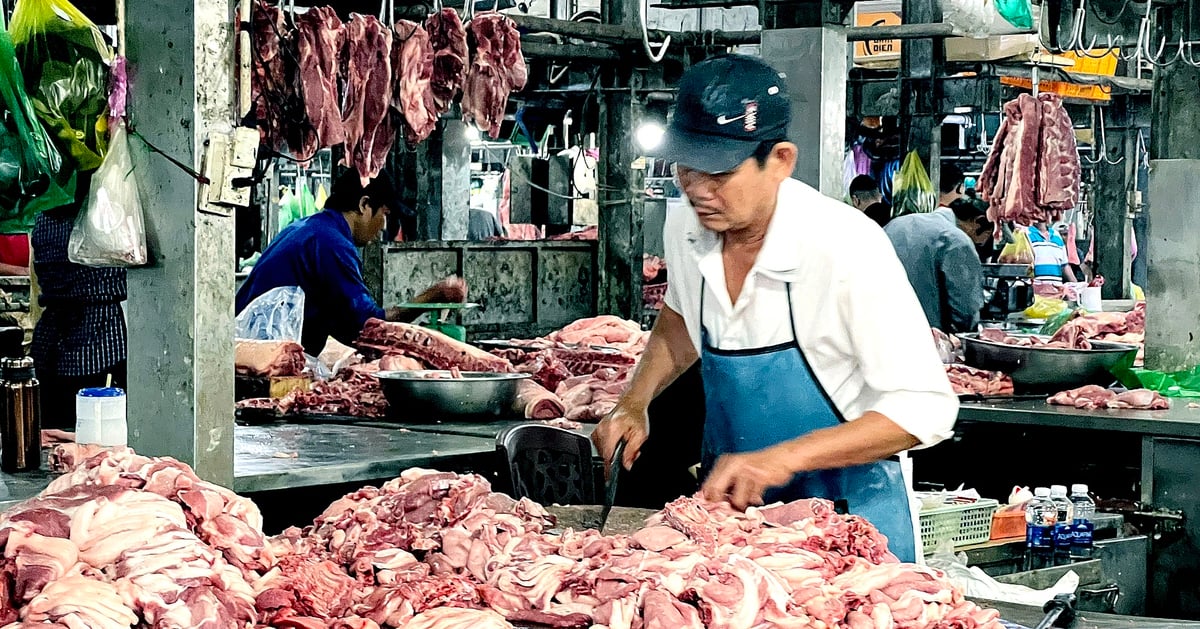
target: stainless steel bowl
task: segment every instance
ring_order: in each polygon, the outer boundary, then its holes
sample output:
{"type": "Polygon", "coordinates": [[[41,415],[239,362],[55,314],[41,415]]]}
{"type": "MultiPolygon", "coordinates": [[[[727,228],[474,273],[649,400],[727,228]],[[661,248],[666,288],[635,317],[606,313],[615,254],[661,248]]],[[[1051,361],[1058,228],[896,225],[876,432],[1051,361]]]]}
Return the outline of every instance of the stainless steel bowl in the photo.
{"type": "Polygon", "coordinates": [[[519,381],[532,375],[523,373],[461,372],[460,377],[451,377],[451,371],[427,370],[409,371],[385,371],[376,373],[390,408],[389,418],[407,421],[431,421],[443,419],[465,419],[470,418],[491,419],[511,412],[516,399],[519,381]]]}
{"type": "MultiPolygon", "coordinates": [[[[963,341],[965,360],[969,366],[1006,373],[1013,378],[1015,389],[1026,392],[1055,392],[1089,384],[1109,385],[1115,379],[1109,370],[1124,358],[1136,355],[1137,347],[1127,344],[1098,341],[1092,341],[1092,349],[1088,350],[1017,346],[979,339],[976,333],[958,335],[963,341]]],[[[1037,335],[1012,334],[1018,338],[1037,335]]]]}

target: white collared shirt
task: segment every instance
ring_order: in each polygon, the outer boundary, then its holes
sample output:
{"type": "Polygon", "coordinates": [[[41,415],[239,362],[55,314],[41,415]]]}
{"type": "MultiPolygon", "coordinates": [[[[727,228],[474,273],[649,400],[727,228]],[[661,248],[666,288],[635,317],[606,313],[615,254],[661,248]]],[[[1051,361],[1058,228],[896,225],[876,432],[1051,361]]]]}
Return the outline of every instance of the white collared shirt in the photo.
{"type": "Polygon", "coordinates": [[[878,226],[860,212],[822,194],[797,180],[787,179],[780,187],[777,206],[762,248],[735,304],[731,303],[725,281],[720,235],[703,228],[687,200],[669,210],[664,230],[665,257],[671,273],[665,303],[683,316],[693,343],[700,351],[700,303],[702,280],[705,285],[704,324],[711,345],[726,350],[766,347],[791,341],[794,333],[816,376],[847,421],[873,410],[883,414],[928,446],[951,437],[959,405],[933,343],[926,318],[888,238],[878,226]],[[790,283],[794,319],[789,320],[786,288],[790,283]]]}

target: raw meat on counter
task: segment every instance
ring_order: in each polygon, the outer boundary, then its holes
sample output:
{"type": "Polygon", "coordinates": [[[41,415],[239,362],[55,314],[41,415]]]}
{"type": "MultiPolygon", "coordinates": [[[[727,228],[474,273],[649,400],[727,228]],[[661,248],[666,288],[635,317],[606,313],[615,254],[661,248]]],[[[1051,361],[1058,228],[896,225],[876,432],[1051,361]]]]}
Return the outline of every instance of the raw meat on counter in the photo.
{"type": "Polygon", "coordinates": [[[266,341],[238,339],[235,345],[235,372],[240,375],[263,377],[277,377],[298,376],[304,371],[306,364],[303,347],[297,343],[290,341],[266,341]]]}
{"type": "Polygon", "coordinates": [[[1058,96],[1046,93],[1036,97],[1022,93],[1018,98],[1005,104],[1003,109],[1004,117],[981,175],[978,187],[983,197],[989,204],[988,219],[995,223],[998,239],[1002,222],[1013,222],[1019,225],[1029,226],[1043,221],[1052,223],[1060,219],[1063,212],[1075,207],[1081,184],[1081,168],[1071,121],[1058,96]]]}
{"type": "Polygon", "coordinates": [[[1011,396],[1014,392],[1014,384],[1011,377],[1003,373],[983,370],[961,364],[946,364],[945,369],[955,394],[960,395],[995,396],[1011,396]]]}
{"type": "MultiPolygon", "coordinates": [[[[293,391],[276,402],[277,411],[282,414],[321,414],[373,418],[384,417],[387,413],[388,406],[377,378],[356,367],[348,370],[331,379],[314,383],[309,391],[297,390],[293,391]]],[[[241,401],[238,407],[244,407],[241,401]]]]}
{"type": "Polygon", "coordinates": [[[469,41],[475,45],[463,87],[462,106],[464,121],[475,123],[478,128],[494,140],[499,137],[507,106],[509,94],[524,88],[527,80],[526,65],[521,51],[520,36],[513,21],[505,15],[494,11],[477,14],[468,23],[469,41]]]}
{"type": "Polygon", "coordinates": [[[579,376],[568,379],[559,384],[556,393],[565,407],[564,418],[576,421],[596,422],[604,418],[615,406],[620,397],[628,386],[628,380],[630,373],[628,369],[619,370],[610,368],[603,368],[590,375],[579,376]]]}
{"type": "Polygon", "coordinates": [[[449,110],[462,85],[468,58],[467,32],[456,11],[450,8],[445,8],[430,15],[425,24],[434,54],[431,87],[438,115],[449,110]]]}
{"type": "Polygon", "coordinates": [[[188,467],[170,459],[150,459],[119,447],[92,457],[37,496],[0,515],[0,540],[6,559],[0,566],[0,623],[50,621],[66,627],[327,627],[335,629],[512,627],[512,621],[598,629],[736,627],[879,627],[999,629],[996,612],[973,605],[936,570],[896,562],[883,537],[864,519],[836,514],[830,502],[813,499],[734,512],[728,506],[683,497],[667,505],[633,535],[604,536],[594,530],[547,533],[554,520],[538,504],[494,493],[483,477],[412,469],[380,487],[365,487],[334,502],[308,527],[265,539],[254,503],[195,477],[188,467]]]}
{"type": "Polygon", "coordinates": [[[1104,408],[1111,409],[1162,410],[1171,408],[1169,401],[1157,392],[1145,389],[1137,389],[1118,393],[1097,385],[1089,385],[1079,388],[1058,393],[1047,400],[1049,404],[1067,406],[1089,410],[1104,408]]]}
{"type": "Polygon", "coordinates": [[[395,137],[395,128],[390,111],[393,89],[391,59],[392,31],[373,16],[354,15],[345,28],[347,66],[345,107],[343,111],[343,123],[345,135],[345,154],[342,164],[356,170],[364,186],[380,173],[395,137]]]}
{"type": "Polygon", "coordinates": [[[561,399],[531,378],[519,380],[516,400],[513,410],[528,419],[550,420],[564,417],[566,409],[561,399]]]}
{"type": "Polygon", "coordinates": [[[470,345],[451,338],[435,330],[409,324],[370,319],[365,325],[356,344],[361,349],[382,354],[391,353],[400,353],[416,359],[434,369],[449,369],[454,367],[463,371],[506,372],[514,371],[512,364],[507,360],[470,345]]]}
{"type": "Polygon", "coordinates": [[[395,113],[403,117],[406,142],[415,145],[427,139],[437,125],[438,113],[431,84],[433,72],[434,52],[428,34],[420,24],[406,20],[396,22],[392,51],[392,65],[395,76],[391,105],[395,113]]]}
{"type": "Polygon", "coordinates": [[[609,315],[597,316],[576,321],[561,329],[546,336],[547,340],[557,343],[584,346],[599,346],[612,347],[639,356],[644,349],[650,333],[643,331],[638,323],[609,315]]]}
{"type": "Polygon", "coordinates": [[[1062,330],[1052,338],[1048,339],[1044,337],[1033,335],[1022,336],[1018,337],[1010,335],[1003,330],[996,328],[985,328],[978,333],[981,340],[1016,346],[1049,349],[1080,349],[1084,350],[1091,349],[1091,344],[1086,337],[1076,335],[1072,336],[1062,335],[1062,330]]]}

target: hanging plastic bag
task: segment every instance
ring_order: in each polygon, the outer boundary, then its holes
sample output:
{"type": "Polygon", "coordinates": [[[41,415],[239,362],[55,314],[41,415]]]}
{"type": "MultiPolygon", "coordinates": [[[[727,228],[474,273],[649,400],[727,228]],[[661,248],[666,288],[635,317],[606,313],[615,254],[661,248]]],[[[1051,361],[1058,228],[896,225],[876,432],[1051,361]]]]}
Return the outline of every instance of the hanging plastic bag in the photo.
{"type": "Polygon", "coordinates": [[[920,158],[916,151],[911,151],[906,157],[895,177],[893,185],[894,189],[893,198],[893,216],[901,216],[910,214],[929,213],[935,211],[937,204],[937,196],[934,192],[932,183],[920,158]]]}
{"type": "Polygon", "coordinates": [[[956,33],[975,38],[986,38],[991,34],[996,13],[991,0],[949,0],[944,6],[943,15],[943,21],[950,24],[954,29],[956,33]]]}
{"type": "Polygon", "coordinates": [[[129,267],[143,265],[147,260],[146,237],[139,190],[123,121],[119,122],[114,131],[110,150],[92,180],[86,204],[77,217],[68,246],[68,260],[79,264],[101,267],[129,267]]]}
{"type": "Polygon", "coordinates": [[[57,140],[65,158],[79,171],[92,171],[101,165],[106,149],[109,67],[115,56],[97,27],[67,0],[21,0],[13,13],[10,29],[18,60],[24,72],[25,86],[37,115],[57,140]]]}
{"type": "Polygon", "coordinates": [[[1067,304],[1065,300],[1044,297],[1040,295],[1035,295],[1033,304],[1024,310],[1025,316],[1031,319],[1048,319],[1062,312],[1067,309],[1067,304]]]}
{"type": "Polygon", "coordinates": [[[287,286],[275,288],[264,293],[248,304],[236,318],[235,338],[251,340],[293,341],[299,343],[302,339],[305,304],[305,293],[299,286],[287,286]]]}
{"type": "Polygon", "coordinates": [[[37,213],[73,202],[74,192],[73,180],[65,191],[56,180],[63,174],[62,158],[36,117],[23,85],[23,78],[11,39],[7,32],[0,31],[0,104],[5,114],[0,121],[0,234],[27,233],[31,230],[37,213]]]}
{"type": "Polygon", "coordinates": [[[1004,264],[1027,265],[1033,264],[1034,257],[1031,243],[1026,232],[1022,230],[1016,230],[1013,235],[1013,242],[1006,245],[1002,250],[998,259],[999,263],[1004,264]]]}
{"type": "Polygon", "coordinates": [[[1025,30],[1033,28],[1033,18],[1031,5],[1029,0],[995,0],[995,5],[996,9],[1001,16],[1015,28],[1025,30]]]}

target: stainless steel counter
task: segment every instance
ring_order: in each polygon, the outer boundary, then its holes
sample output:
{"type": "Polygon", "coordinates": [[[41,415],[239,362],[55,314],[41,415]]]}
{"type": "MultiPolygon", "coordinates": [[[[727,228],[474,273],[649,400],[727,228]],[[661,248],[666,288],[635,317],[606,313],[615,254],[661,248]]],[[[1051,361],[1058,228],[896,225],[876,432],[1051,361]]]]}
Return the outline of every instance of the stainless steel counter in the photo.
{"type": "MultiPolygon", "coordinates": [[[[362,423],[282,423],[235,427],[235,492],[246,493],[370,481],[394,477],[409,467],[422,467],[459,470],[482,464],[490,464],[495,451],[495,437],[504,428],[522,422],[498,421],[478,424],[458,423],[404,424],[362,423]]],[[[0,511],[39,493],[54,476],[48,470],[10,475],[0,473],[0,511]]],[[[594,427],[585,425],[585,435],[594,427]]]]}
{"type": "Polygon", "coordinates": [[[1182,399],[1172,399],[1172,409],[1161,411],[1108,410],[1084,410],[1068,407],[1050,405],[1041,400],[1028,400],[1008,402],[965,402],[960,406],[959,421],[965,421],[1065,428],[1076,428],[1103,431],[1123,432],[1155,437],[1200,438],[1200,410],[1186,407],[1190,400],[1182,399]]]}
{"type": "MultiPolygon", "coordinates": [[[[1150,629],[1200,629],[1200,622],[1170,620],[1094,613],[1081,611],[1071,629],[1123,629],[1127,628],[1150,629]]],[[[998,610],[1003,620],[1027,627],[1035,627],[1044,616],[1040,608],[986,600],[976,600],[980,605],[998,610]]]]}

